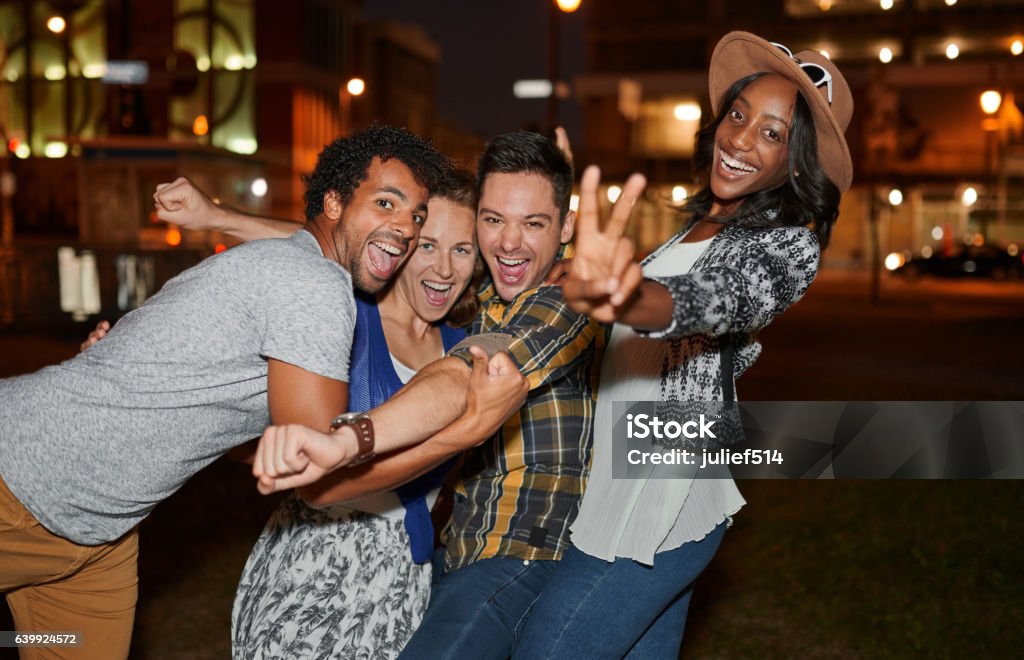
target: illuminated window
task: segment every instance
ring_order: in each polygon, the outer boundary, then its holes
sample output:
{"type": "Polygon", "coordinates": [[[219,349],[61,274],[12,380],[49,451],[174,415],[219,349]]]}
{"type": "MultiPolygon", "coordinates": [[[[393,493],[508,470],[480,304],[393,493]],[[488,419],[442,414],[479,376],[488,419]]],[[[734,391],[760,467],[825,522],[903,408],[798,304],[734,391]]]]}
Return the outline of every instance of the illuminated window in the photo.
{"type": "Polygon", "coordinates": [[[196,84],[190,89],[183,89],[171,98],[169,112],[171,137],[183,139],[200,139],[213,145],[240,153],[254,153],[257,147],[255,127],[254,75],[252,70],[257,61],[254,38],[253,0],[212,0],[214,20],[211,41],[208,26],[207,0],[175,0],[174,49],[190,56],[182,65],[196,67],[196,84]],[[200,115],[206,118],[207,130],[196,132],[195,121],[200,115]],[[212,86],[213,107],[209,107],[212,86]]]}
{"type": "Polygon", "coordinates": [[[106,97],[99,82],[90,76],[105,59],[106,38],[103,0],[88,0],[76,4],[76,10],[62,16],[63,28],[56,32],[47,26],[58,27],[52,3],[32,2],[28,14],[32,30],[26,30],[24,3],[0,2],[0,42],[6,49],[0,80],[6,89],[6,128],[9,134],[20,139],[23,154],[44,154],[48,137],[68,134],[80,137],[92,137],[105,131],[106,97]],[[31,43],[26,45],[25,37],[29,32],[32,36],[31,43]],[[71,110],[70,116],[64,116],[68,106],[71,110]],[[27,92],[32,87],[31,99],[27,92]]]}
{"type": "Polygon", "coordinates": [[[633,150],[636,155],[654,157],[689,157],[693,152],[695,132],[700,128],[701,115],[700,106],[691,99],[666,99],[645,101],[641,103],[639,117],[634,129],[633,150]]]}

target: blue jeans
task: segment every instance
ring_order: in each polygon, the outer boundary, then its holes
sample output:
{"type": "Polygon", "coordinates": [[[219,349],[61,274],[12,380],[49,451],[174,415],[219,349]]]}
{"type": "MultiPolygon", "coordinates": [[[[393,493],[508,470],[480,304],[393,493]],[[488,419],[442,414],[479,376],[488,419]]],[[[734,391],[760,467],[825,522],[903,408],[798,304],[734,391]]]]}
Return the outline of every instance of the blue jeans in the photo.
{"type": "Polygon", "coordinates": [[[676,549],[656,554],[653,568],[624,557],[611,563],[588,555],[573,546],[568,550],[533,608],[514,655],[515,659],[562,658],[600,658],[677,659],[680,650],[693,582],[710,562],[722,540],[726,525],[724,521],[702,540],[687,543],[676,549]]]}
{"type": "Polygon", "coordinates": [[[433,659],[468,659],[509,658],[526,620],[529,610],[540,594],[557,565],[556,561],[526,561],[518,558],[500,557],[483,559],[449,573],[443,573],[443,562],[438,562],[438,554],[443,557],[444,549],[435,554],[433,587],[429,606],[420,625],[401,654],[401,658],[416,660],[433,659]]]}

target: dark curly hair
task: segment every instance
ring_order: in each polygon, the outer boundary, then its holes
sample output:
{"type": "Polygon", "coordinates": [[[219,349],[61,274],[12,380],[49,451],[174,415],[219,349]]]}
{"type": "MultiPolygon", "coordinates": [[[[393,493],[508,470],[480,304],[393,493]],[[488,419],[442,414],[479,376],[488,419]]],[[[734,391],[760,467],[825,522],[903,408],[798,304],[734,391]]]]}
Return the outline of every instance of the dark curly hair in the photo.
{"type": "MultiPolygon", "coordinates": [[[[777,212],[773,219],[764,221],[765,226],[810,226],[817,237],[822,250],[827,247],[833,227],[838,217],[841,193],[838,188],[823,172],[818,159],[816,134],[812,114],[806,101],[799,92],[796,98],[789,141],[788,179],[782,186],[769,190],[762,190],[747,196],[737,213],[727,220],[732,221],[753,218],[773,210],[777,212]]],[[[739,79],[725,92],[716,117],[697,133],[694,159],[694,167],[698,183],[703,187],[680,209],[701,216],[708,216],[715,196],[710,188],[710,173],[714,163],[715,133],[732,108],[734,102],[746,86],[767,73],[759,72],[739,79]]]]}
{"type": "Polygon", "coordinates": [[[478,161],[477,176],[478,185],[481,190],[487,176],[494,173],[505,173],[516,174],[520,173],[539,174],[551,183],[554,193],[554,202],[560,211],[560,220],[564,219],[569,210],[574,175],[572,165],[553,141],[537,133],[525,131],[516,131],[501,135],[488,143],[478,161]]]}
{"type": "MultiPolygon", "coordinates": [[[[475,178],[469,171],[453,167],[441,181],[432,196],[443,198],[470,210],[473,216],[477,216],[478,194],[475,178]]],[[[472,277],[462,294],[449,311],[445,318],[446,323],[453,327],[465,327],[475,319],[479,310],[478,290],[485,274],[484,263],[477,251],[472,277]]]]}
{"type": "Polygon", "coordinates": [[[449,160],[425,140],[403,129],[376,125],[347,137],[340,137],[324,147],[318,157],[317,164],[312,174],[302,177],[307,189],[304,196],[306,220],[311,221],[323,212],[323,199],[328,192],[335,191],[345,203],[349,202],[355,190],[367,177],[368,168],[375,157],[385,161],[395,157],[410,169],[416,181],[433,192],[450,166],[449,160]]]}

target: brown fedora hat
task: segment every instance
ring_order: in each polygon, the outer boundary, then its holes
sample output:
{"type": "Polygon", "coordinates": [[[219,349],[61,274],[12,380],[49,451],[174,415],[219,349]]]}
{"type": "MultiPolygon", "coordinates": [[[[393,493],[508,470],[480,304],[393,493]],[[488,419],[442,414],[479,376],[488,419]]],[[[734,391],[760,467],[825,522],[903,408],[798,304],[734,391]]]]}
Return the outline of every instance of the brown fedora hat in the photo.
{"type": "Polygon", "coordinates": [[[853,113],[853,99],[848,84],[833,62],[816,51],[806,50],[790,55],[788,51],[751,33],[736,31],[727,34],[718,43],[711,58],[709,78],[709,86],[713,111],[717,116],[724,94],[734,82],[749,75],[760,72],[778,73],[796,84],[811,110],[816,130],[818,156],[825,174],[843,193],[850,188],[853,176],[852,160],[844,135],[853,113]],[[801,67],[802,63],[816,65],[828,73],[827,77],[815,66],[801,67]]]}

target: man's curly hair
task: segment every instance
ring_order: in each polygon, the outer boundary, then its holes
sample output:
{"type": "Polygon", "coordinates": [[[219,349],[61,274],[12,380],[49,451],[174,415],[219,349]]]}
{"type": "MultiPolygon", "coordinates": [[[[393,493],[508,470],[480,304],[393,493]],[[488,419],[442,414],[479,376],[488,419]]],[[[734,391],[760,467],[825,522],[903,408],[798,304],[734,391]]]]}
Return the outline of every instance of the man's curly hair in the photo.
{"type": "Polygon", "coordinates": [[[338,138],[322,149],[313,173],[302,178],[306,186],[305,199],[305,214],[307,221],[311,221],[322,213],[324,196],[330,191],[336,191],[343,202],[348,203],[356,189],[367,177],[369,165],[376,156],[383,161],[396,158],[410,169],[416,181],[433,192],[451,166],[447,158],[425,140],[403,129],[376,125],[350,136],[338,138]]]}

